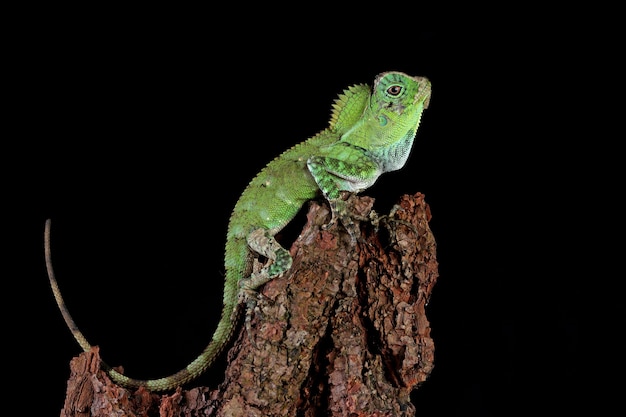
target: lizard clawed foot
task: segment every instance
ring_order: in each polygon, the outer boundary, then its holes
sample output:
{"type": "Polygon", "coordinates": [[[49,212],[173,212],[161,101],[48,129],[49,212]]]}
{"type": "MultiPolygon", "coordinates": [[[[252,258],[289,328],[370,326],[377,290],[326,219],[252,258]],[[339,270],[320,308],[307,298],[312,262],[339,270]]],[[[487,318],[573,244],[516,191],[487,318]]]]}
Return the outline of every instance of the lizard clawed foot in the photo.
{"type": "Polygon", "coordinates": [[[327,223],[322,225],[321,228],[321,229],[325,231],[328,230],[334,226],[336,222],[334,218],[330,218],[332,219],[327,223]]]}
{"type": "MultiPolygon", "coordinates": [[[[347,232],[350,237],[351,241],[353,245],[357,242],[357,238],[361,235],[356,233],[358,229],[352,220],[349,215],[341,216],[339,221],[347,232]]],[[[336,219],[331,219],[330,223],[322,224],[321,229],[325,231],[333,227],[336,223],[336,219]]]]}
{"type": "Polygon", "coordinates": [[[395,230],[391,224],[394,223],[401,224],[411,229],[415,233],[416,237],[419,237],[419,233],[415,225],[405,220],[395,218],[394,216],[396,212],[402,208],[395,204],[390,213],[385,215],[379,215],[375,211],[371,211],[369,221],[374,227],[377,233],[381,224],[386,228],[390,236],[395,242],[396,238],[395,230]]]}
{"type": "Polygon", "coordinates": [[[349,215],[342,215],[340,220],[345,229],[348,233],[350,237],[352,245],[354,245],[357,243],[357,239],[360,239],[361,237],[359,230],[349,215]]]}
{"type": "Polygon", "coordinates": [[[259,278],[259,276],[266,276],[263,274],[254,274],[249,278],[241,279],[239,283],[240,288],[239,293],[239,304],[245,304],[244,324],[249,342],[255,349],[259,347],[253,337],[252,326],[252,320],[253,314],[262,315],[261,311],[258,307],[258,303],[262,299],[266,302],[273,303],[273,300],[263,296],[260,292],[256,290],[257,287],[253,286],[259,278]]]}
{"type": "Polygon", "coordinates": [[[239,294],[239,302],[243,304],[245,303],[246,309],[245,307],[244,323],[248,340],[254,348],[258,348],[256,342],[252,336],[252,324],[251,326],[253,312],[257,311],[256,310],[258,301],[261,296],[256,290],[249,289],[244,286],[245,284],[240,283],[241,287],[239,294]]]}
{"type": "Polygon", "coordinates": [[[334,226],[338,219],[350,237],[352,245],[357,244],[357,239],[360,235],[359,230],[353,221],[353,217],[358,220],[363,220],[358,216],[354,216],[348,212],[347,205],[345,201],[341,199],[336,200],[329,200],[331,211],[331,218],[329,222],[321,226],[322,230],[327,230],[333,226],[334,226]]]}

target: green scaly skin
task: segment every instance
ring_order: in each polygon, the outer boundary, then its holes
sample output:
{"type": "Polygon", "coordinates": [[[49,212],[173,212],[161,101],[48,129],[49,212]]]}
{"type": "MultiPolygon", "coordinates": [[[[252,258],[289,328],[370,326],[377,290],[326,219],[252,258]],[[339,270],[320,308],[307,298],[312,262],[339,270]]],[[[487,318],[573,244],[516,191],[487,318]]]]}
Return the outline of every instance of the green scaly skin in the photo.
{"type": "MultiPolygon", "coordinates": [[[[207,347],[194,361],[173,375],[153,380],[136,380],[121,374],[104,363],[103,368],[114,382],[129,388],[144,387],[152,391],[171,390],[196,378],[211,366],[230,341],[237,325],[241,305],[247,304],[249,314],[254,303],[256,291],[263,284],[287,271],[291,267],[292,257],[273,237],[292,220],[307,201],[322,195],[329,201],[332,216],[327,228],[339,220],[354,241],[356,230],[341,196],[342,191],[357,193],[371,186],[382,173],[397,170],[404,166],[410,153],[423,110],[427,108],[431,92],[430,82],[424,77],[412,77],[400,72],[386,72],[377,76],[372,87],[362,84],[349,87],[335,100],[329,126],[318,134],[292,147],[273,160],[251,181],[238,200],[230,217],[225,250],[225,279],[221,319],[207,347]],[[253,260],[260,255],[270,259],[259,272],[252,273],[253,260]]],[[[92,347],[75,325],[65,306],[56,282],[50,259],[49,220],[46,224],[45,244],[48,273],[57,303],[73,335],[86,352],[92,347]]]]}

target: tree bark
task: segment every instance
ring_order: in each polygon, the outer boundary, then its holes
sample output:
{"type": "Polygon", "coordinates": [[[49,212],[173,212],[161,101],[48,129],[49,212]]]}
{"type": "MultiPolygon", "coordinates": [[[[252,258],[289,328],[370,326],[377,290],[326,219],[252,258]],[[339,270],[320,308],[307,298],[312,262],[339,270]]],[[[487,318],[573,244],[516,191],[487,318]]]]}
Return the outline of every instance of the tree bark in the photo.
{"type": "Polygon", "coordinates": [[[251,335],[243,329],[229,352],[225,381],[215,389],[197,387],[160,395],[142,389],[132,392],[113,384],[99,368],[98,348],[72,359],[65,404],[60,417],[81,416],[281,416],[415,416],[415,409],[410,400],[410,393],[426,380],[433,368],[434,346],[425,309],[438,276],[435,240],[429,227],[430,211],[423,194],[403,195],[388,215],[380,217],[371,211],[374,200],[368,197],[349,197],[349,206],[355,215],[361,236],[354,244],[341,225],[325,230],[321,227],[329,221],[328,207],[312,201],[307,216],[307,224],[290,249],[295,262],[286,274],[267,283],[261,290],[257,306],[251,317],[251,335]]]}

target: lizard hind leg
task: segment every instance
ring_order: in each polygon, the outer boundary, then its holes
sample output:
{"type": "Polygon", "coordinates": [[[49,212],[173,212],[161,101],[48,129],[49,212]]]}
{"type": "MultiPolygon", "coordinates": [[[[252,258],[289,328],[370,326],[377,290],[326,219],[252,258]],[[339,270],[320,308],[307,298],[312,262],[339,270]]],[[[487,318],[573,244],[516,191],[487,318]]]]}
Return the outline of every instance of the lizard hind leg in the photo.
{"type": "MultiPolygon", "coordinates": [[[[239,293],[240,302],[246,302],[245,324],[247,335],[251,336],[251,320],[252,312],[256,307],[258,294],[257,289],[264,284],[288,270],[292,264],[292,258],[289,252],[277,242],[274,237],[267,229],[259,228],[250,233],[247,238],[247,242],[251,250],[269,259],[267,264],[258,271],[251,274],[250,277],[245,277],[239,280],[240,294],[239,293]]],[[[250,341],[255,344],[253,340],[250,341]]]]}
{"type": "Polygon", "coordinates": [[[253,272],[250,277],[244,278],[240,281],[240,287],[244,290],[251,291],[255,291],[262,285],[291,268],[292,262],[292,258],[288,251],[279,244],[271,233],[267,229],[259,228],[250,233],[247,238],[247,242],[250,248],[255,252],[269,259],[267,264],[258,272],[253,272]]]}

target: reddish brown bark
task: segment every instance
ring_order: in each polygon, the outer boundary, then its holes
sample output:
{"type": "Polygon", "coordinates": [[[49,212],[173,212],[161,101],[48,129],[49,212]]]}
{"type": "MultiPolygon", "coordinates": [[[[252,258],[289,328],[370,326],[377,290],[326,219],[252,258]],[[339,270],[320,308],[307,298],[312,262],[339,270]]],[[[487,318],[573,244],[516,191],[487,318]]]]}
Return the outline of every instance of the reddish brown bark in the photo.
{"type": "MultiPolygon", "coordinates": [[[[425,308],[438,275],[435,240],[429,228],[430,212],[423,195],[403,196],[390,214],[374,221],[359,221],[361,239],[354,245],[341,226],[325,230],[320,227],[328,222],[329,213],[326,205],[311,204],[304,229],[290,250],[295,262],[288,273],[271,281],[264,286],[251,322],[252,331],[249,336],[243,329],[228,355],[228,366],[223,384],[214,389],[199,387],[159,395],[140,390],[131,392],[115,385],[99,370],[98,348],[72,360],[66,400],[61,416],[132,416],[348,416],[413,416],[416,412],[409,395],[428,377],[433,367],[434,347],[425,308]]],[[[349,205],[358,216],[369,217],[374,200],[367,197],[352,197],[349,205]]]]}

